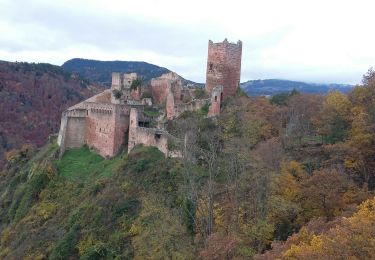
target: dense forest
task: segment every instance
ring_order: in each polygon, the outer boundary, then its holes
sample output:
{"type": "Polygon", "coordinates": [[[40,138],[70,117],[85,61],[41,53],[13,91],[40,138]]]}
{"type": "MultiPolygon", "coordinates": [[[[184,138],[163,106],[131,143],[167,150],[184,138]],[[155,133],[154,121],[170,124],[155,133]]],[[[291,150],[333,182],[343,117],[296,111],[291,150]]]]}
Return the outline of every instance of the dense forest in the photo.
{"type": "Polygon", "coordinates": [[[106,161],[86,148],[69,150],[60,160],[55,140],[50,140],[40,151],[27,146],[7,154],[7,166],[0,177],[0,259],[230,259],[375,259],[375,72],[370,69],[363,79],[363,84],[355,87],[348,95],[335,91],[325,95],[301,94],[297,91],[276,95],[270,99],[262,97],[249,97],[241,91],[224,102],[221,115],[214,119],[206,118],[204,110],[185,114],[168,124],[168,131],[186,142],[168,144],[180,148],[183,154],[181,159],[166,158],[156,148],[138,146],[128,155],[124,146],[124,153],[106,161]]]}
{"type": "Polygon", "coordinates": [[[0,61],[0,170],[5,163],[4,156],[5,152],[15,149],[19,149],[24,144],[40,147],[44,145],[49,135],[58,132],[62,112],[69,107],[101,91],[102,88],[89,84],[87,80],[82,78],[75,74],[66,71],[60,67],[49,64],[43,63],[10,62],[0,61]]]}

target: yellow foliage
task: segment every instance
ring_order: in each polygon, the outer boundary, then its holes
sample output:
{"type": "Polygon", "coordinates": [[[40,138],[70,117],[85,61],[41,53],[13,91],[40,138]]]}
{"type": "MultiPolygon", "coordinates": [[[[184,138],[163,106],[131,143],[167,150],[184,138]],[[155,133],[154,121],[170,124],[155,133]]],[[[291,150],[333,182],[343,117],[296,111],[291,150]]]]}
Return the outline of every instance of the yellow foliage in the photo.
{"type": "Polygon", "coordinates": [[[37,251],[35,252],[30,252],[30,253],[26,255],[24,259],[27,260],[41,260],[46,259],[46,255],[44,253],[37,251]]]}
{"type": "Polygon", "coordinates": [[[14,233],[14,231],[12,231],[10,227],[7,227],[1,234],[0,245],[3,246],[7,245],[10,241],[11,237],[14,233]]]}
{"type": "Polygon", "coordinates": [[[124,181],[121,185],[121,189],[125,194],[128,190],[129,191],[130,186],[131,186],[130,182],[126,181],[124,181]]]}
{"type": "Polygon", "coordinates": [[[345,219],[339,224],[326,232],[319,235],[306,236],[307,229],[302,228],[301,230],[297,235],[297,241],[289,247],[290,248],[283,253],[283,258],[288,259],[375,259],[375,196],[374,198],[367,200],[360,205],[357,212],[352,217],[345,219]]]}
{"type": "Polygon", "coordinates": [[[51,202],[42,202],[38,204],[37,203],[35,210],[36,213],[41,219],[46,220],[48,219],[56,212],[57,208],[56,204],[51,202]]]}
{"type": "Polygon", "coordinates": [[[97,242],[92,235],[91,233],[90,235],[86,236],[82,239],[79,242],[77,246],[78,252],[79,250],[79,255],[81,256],[86,253],[89,248],[97,243],[97,242]]]}
{"type": "Polygon", "coordinates": [[[129,234],[132,236],[136,236],[136,235],[140,234],[141,230],[141,228],[133,223],[130,228],[129,230],[129,234]]]}
{"type": "Polygon", "coordinates": [[[328,93],[323,103],[323,112],[328,113],[332,112],[336,113],[342,117],[345,118],[349,115],[349,111],[351,106],[351,102],[349,100],[346,95],[338,91],[334,91],[332,92],[328,93]]]}
{"type": "Polygon", "coordinates": [[[218,203],[214,203],[214,224],[219,227],[221,227],[224,225],[223,214],[224,216],[223,208],[219,206],[221,205],[218,203]]]}
{"type": "Polygon", "coordinates": [[[278,179],[278,191],[281,196],[286,200],[293,201],[297,198],[301,191],[301,185],[300,181],[306,178],[307,176],[303,165],[294,160],[286,164],[282,165],[281,174],[278,179]]]}
{"type": "Polygon", "coordinates": [[[5,258],[11,251],[9,247],[5,247],[5,248],[0,247],[0,259],[5,259],[5,258]]]}

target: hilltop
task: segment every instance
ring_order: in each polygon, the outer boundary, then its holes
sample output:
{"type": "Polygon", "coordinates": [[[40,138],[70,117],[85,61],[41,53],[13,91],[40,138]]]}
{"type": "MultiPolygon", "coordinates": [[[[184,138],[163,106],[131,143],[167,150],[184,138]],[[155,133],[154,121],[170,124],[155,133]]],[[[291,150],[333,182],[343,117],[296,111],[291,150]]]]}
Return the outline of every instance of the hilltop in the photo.
{"type": "Polygon", "coordinates": [[[180,149],[184,151],[184,158],[167,158],[155,147],[136,146],[128,155],[125,146],[121,152],[107,161],[86,147],[68,150],[60,160],[56,141],[52,140],[38,151],[20,151],[9,158],[7,169],[0,175],[0,238],[0,258],[61,259],[130,259],[165,258],[192,259],[254,258],[265,259],[287,256],[303,258],[320,259],[333,254],[368,259],[375,255],[374,249],[366,246],[374,237],[375,223],[373,191],[375,184],[373,157],[375,150],[370,144],[375,140],[371,130],[375,121],[355,111],[370,111],[373,104],[373,84],[355,88],[349,97],[336,91],[324,97],[303,94],[290,96],[284,105],[277,105],[262,97],[250,98],[241,92],[225,101],[221,113],[216,119],[208,118],[198,112],[188,112],[168,123],[168,131],[179,138],[189,137],[180,149]],[[368,175],[355,165],[368,165],[368,175]],[[357,242],[346,240],[349,235],[357,242]],[[360,123],[362,131],[356,130],[360,123]]]}

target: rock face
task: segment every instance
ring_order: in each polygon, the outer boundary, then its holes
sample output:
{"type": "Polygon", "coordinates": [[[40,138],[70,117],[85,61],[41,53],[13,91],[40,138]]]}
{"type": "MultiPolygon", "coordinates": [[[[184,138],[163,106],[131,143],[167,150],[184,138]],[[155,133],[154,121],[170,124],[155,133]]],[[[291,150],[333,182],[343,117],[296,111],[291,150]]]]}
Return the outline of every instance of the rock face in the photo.
{"type": "Polygon", "coordinates": [[[0,61],[0,169],[4,162],[4,153],[11,149],[17,149],[25,143],[31,143],[38,147],[43,145],[46,141],[49,135],[58,131],[59,127],[61,113],[67,108],[99,92],[100,88],[88,85],[86,81],[73,74],[65,72],[61,67],[48,64],[17,63],[0,61]]]}
{"type": "Polygon", "coordinates": [[[210,39],[208,46],[208,58],[207,62],[206,83],[206,90],[211,93],[215,86],[223,86],[223,100],[227,99],[226,98],[235,94],[240,84],[241,66],[242,44],[241,40],[236,43],[229,43],[226,38],[223,42],[219,43],[213,43],[210,39]]]}

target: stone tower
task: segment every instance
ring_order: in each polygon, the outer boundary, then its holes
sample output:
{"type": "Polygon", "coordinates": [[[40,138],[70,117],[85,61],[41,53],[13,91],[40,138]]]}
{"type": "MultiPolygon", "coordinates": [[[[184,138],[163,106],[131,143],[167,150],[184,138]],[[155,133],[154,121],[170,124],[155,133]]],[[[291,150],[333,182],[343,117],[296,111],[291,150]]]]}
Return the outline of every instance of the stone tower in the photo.
{"type": "Polygon", "coordinates": [[[224,101],[228,96],[231,96],[235,94],[239,86],[240,82],[241,67],[242,45],[241,40],[236,43],[229,43],[226,38],[223,42],[218,43],[214,43],[209,39],[208,50],[207,70],[206,75],[206,89],[210,94],[216,86],[223,86],[223,97],[224,101]]]}
{"type": "Polygon", "coordinates": [[[121,80],[120,73],[116,72],[113,72],[112,75],[112,87],[111,85],[112,90],[117,89],[117,90],[121,90],[121,80]]]}

